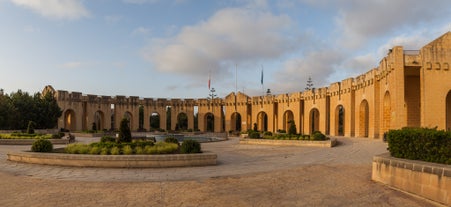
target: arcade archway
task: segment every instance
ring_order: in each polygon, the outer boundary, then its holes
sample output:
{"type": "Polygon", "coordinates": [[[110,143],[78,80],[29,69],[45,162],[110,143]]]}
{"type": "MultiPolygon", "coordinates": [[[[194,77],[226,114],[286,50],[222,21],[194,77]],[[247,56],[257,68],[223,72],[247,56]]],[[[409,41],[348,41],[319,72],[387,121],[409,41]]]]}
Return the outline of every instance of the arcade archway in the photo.
{"type": "Polygon", "coordinates": [[[343,106],[342,105],[338,105],[335,110],[335,134],[339,136],[344,136],[345,126],[345,111],[343,106]]]}
{"type": "Polygon", "coordinates": [[[204,127],[205,125],[205,131],[210,132],[214,132],[215,120],[213,119],[215,119],[213,114],[211,113],[207,113],[205,116],[204,121],[205,119],[204,127]]]}
{"type": "Polygon", "coordinates": [[[64,128],[68,130],[73,131],[77,129],[76,122],[75,112],[73,110],[69,109],[65,111],[64,116],[64,128]]]}
{"type": "Polygon", "coordinates": [[[319,110],[315,108],[313,108],[310,112],[310,134],[311,134],[316,131],[319,131],[320,115],[319,110]]]}
{"type": "Polygon", "coordinates": [[[284,129],[287,133],[289,130],[290,124],[291,123],[289,122],[294,120],[294,115],[292,111],[291,110],[287,110],[287,112],[286,110],[283,116],[283,131],[284,129]]]}
{"type": "Polygon", "coordinates": [[[363,100],[360,105],[359,120],[359,136],[362,137],[368,137],[369,135],[369,106],[367,101],[365,100],[363,100]]]}
{"type": "Polygon", "coordinates": [[[260,112],[257,116],[257,126],[259,131],[268,131],[268,117],[266,113],[264,112],[260,112]]]}
{"type": "Polygon", "coordinates": [[[241,115],[237,112],[236,112],[232,114],[231,119],[231,130],[240,132],[241,130],[241,115]]]}

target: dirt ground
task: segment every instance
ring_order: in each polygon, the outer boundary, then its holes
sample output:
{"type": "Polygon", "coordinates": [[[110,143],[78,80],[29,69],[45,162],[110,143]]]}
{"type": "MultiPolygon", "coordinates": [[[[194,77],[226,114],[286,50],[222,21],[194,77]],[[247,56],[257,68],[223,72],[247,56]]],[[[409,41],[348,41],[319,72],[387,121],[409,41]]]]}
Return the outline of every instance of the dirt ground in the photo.
{"type": "MultiPolygon", "coordinates": [[[[0,206],[199,206],[367,206],[435,206],[433,203],[392,189],[379,183],[371,182],[371,160],[367,161],[372,153],[384,151],[385,145],[381,142],[363,140],[343,139],[337,149],[321,149],[282,147],[240,146],[235,139],[227,142],[206,144],[203,147],[209,150],[218,152],[219,165],[206,168],[194,168],[194,170],[183,168],[158,170],[136,169],[108,169],[70,168],[13,163],[5,160],[0,161],[0,206]],[[61,176],[65,173],[77,175],[72,180],[61,176]],[[159,177],[151,176],[153,174],[165,174],[159,177]]],[[[23,149],[19,147],[10,147],[0,146],[0,152],[4,159],[6,151],[23,149]]]]}

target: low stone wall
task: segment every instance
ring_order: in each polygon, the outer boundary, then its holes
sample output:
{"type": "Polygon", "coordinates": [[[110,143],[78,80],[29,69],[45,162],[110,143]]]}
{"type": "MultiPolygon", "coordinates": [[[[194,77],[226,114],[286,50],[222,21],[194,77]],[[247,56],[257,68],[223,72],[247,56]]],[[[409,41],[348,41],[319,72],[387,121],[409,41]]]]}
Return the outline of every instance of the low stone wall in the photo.
{"type": "Polygon", "coordinates": [[[373,157],[372,170],[372,180],[383,183],[400,190],[415,194],[428,199],[447,205],[451,206],[451,165],[438,164],[420,161],[402,159],[391,157],[388,152],[384,154],[373,157]]]}
{"type": "Polygon", "coordinates": [[[263,145],[284,146],[298,146],[325,147],[329,147],[327,148],[334,147],[337,143],[337,139],[321,141],[300,140],[283,140],[263,139],[251,139],[247,138],[245,139],[240,139],[240,144],[254,144],[263,145]]]}
{"type": "Polygon", "coordinates": [[[75,154],[53,153],[16,152],[18,153],[7,153],[8,160],[13,161],[27,163],[64,166],[81,167],[91,167],[114,168],[152,168],[175,167],[202,166],[216,165],[217,155],[212,153],[182,154],[154,155],[85,155],[75,154]]]}
{"type": "MultiPolygon", "coordinates": [[[[37,139],[0,139],[0,145],[32,145],[32,143],[37,139]]],[[[68,142],[68,140],[63,138],[64,139],[49,139],[52,143],[53,144],[67,144],[68,142]]]]}

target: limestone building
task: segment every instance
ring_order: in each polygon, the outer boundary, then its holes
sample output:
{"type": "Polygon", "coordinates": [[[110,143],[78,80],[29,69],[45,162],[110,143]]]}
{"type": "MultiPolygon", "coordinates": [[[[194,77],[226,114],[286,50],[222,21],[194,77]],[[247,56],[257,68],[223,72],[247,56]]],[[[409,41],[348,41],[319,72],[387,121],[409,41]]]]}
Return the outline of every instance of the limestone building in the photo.
{"type": "Polygon", "coordinates": [[[382,134],[390,129],[398,129],[404,127],[434,127],[451,130],[451,31],[417,50],[404,50],[402,46],[397,46],[389,50],[388,54],[380,62],[378,67],[356,77],[333,83],[326,87],[288,94],[249,97],[241,92],[231,93],[224,98],[206,99],[160,99],[118,96],[83,95],[78,92],[56,91],[49,85],[43,91],[54,91],[57,101],[63,112],[58,122],[58,127],[75,131],[91,129],[94,122],[97,129],[115,129],[122,118],[129,119],[132,130],[158,128],[167,130],[182,129],[195,129],[218,132],[231,131],[243,131],[254,128],[254,123],[259,130],[275,132],[279,130],[287,130],[289,126],[288,121],[293,120],[297,127],[298,133],[309,134],[318,130],[328,135],[339,136],[381,138],[382,134]],[[197,111],[197,125],[195,121],[195,111],[197,111]]]}

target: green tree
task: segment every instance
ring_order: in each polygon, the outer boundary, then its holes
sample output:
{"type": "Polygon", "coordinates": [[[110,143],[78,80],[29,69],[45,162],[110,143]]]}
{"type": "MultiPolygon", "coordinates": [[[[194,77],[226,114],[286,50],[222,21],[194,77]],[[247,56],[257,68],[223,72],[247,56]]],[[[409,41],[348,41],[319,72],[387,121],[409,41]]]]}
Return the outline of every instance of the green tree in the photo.
{"type": "Polygon", "coordinates": [[[131,142],[132,140],[131,131],[129,125],[129,121],[125,118],[124,118],[121,120],[119,134],[117,142],[131,142]]]}
{"type": "Polygon", "coordinates": [[[37,112],[39,113],[36,106],[37,105],[34,99],[27,92],[23,92],[19,89],[16,93],[12,93],[10,97],[11,97],[11,100],[14,107],[14,117],[12,117],[12,128],[15,129],[26,129],[29,121],[32,121],[37,119],[37,112]]]}
{"type": "Polygon", "coordinates": [[[40,98],[36,100],[39,104],[38,108],[39,108],[40,113],[38,117],[40,118],[38,123],[38,128],[45,128],[49,129],[57,127],[57,123],[58,119],[62,114],[62,110],[61,109],[58,105],[53,93],[49,92],[42,96],[38,93],[40,98]]]}
{"type": "Polygon", "coordinates": [[[12,123],[14,115],[14,108],[11,101],[10,97],[6,94],[0,93],[0,129],[4,130],[11,129],[12,129],[12,123]]]}
{"type": "Polygon", "coordinates": [[[297,132],[296,126],[294,120],[290,120],[288,123],[290,124],[288,131],[289,136],[290,135],[294,135],[298,133],[297,132]]]}

